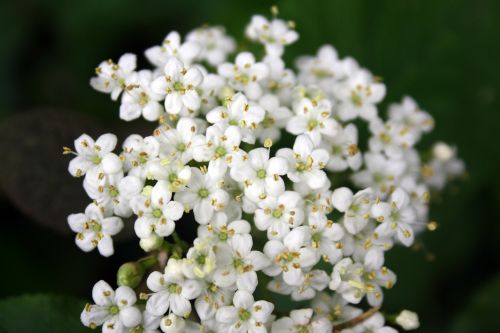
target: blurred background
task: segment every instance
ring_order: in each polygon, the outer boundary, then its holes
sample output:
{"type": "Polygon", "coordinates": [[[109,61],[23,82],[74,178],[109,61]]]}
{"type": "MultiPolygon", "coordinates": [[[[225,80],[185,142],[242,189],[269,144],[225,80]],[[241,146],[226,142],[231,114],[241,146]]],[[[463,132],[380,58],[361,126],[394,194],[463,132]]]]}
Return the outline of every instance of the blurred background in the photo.
{"type": "MultiPolygon", "coordinates": [[[[295,20],[301,39],[287,50],[286,61],[291,66],[296,55],[313,54],[324,43],[334,44],[341,57],[351,55],[375,74],[382,77],[389,90],[382,108],[408,93],[436,119],[436,129],[421,143],[424,148],[437,139],[455,144],[468,169],[467,179],[451,184],[432,206],[431,218],[439,222],[441,228],[420,238],[420,251],[398,248],[388,253],[387,263],[398,275],[398,284],[386,294],[385,309],[389,314],[404,309],[418,311],[421,321],[420,333],[500,333],[500,177],[500,2],[494,0],[388,1],[296,0],[278,1],[184,0],[180,1],[96,0],[22,0],[0,2],[0,208],[2,215],[0,238],[0,332],[87,332],[79,323],[79,314],[85,301],[90,299],[92,285],[101,278],[114,284],[116,271],[121,263],[138,258],[142,253],[135,242],[123,241],[116,244],[116,254],[110,259],[101,258],[96,251],[86,255],[78,249],[66,223],[66,214],[83,210],[87,201],[79,180],[72,179],[66,171],[69,158],[61,155],[63,145],[71,146],[74,138],[84,131],[93,135],[109,131],[117,132],[122,138],[132,131],[143,132],[143,124],[124,124],[118,120],[118,104],[110,101],[109,96],[93,91],[87,83],[99,61],[110,58],[117,60],[126,51],[140,55],[147,47],[158,44],[170,30],[177,30],[182,34],[205,23],[225,26],[230,34],[242,41],[244,27],[254,13],[269,15],[271,5],[278,4],[281,18],[295,20]]],[[[138,67],[148,66],[142,57],[138,67]]]]}

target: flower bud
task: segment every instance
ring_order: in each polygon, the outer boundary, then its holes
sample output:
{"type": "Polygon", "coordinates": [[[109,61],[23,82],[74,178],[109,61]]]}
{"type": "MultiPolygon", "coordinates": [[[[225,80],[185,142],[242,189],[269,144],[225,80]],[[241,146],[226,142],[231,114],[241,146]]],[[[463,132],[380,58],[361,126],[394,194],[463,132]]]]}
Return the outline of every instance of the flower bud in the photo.
{"type": "Polygon", "coordinates": [[[396,318],[395,320],[397,324],[401,326],[404,330],[412,330],[416,329],[420,326],[419,321],[418,315],[414,312],[406,310],[403,310],[396,318]]]}
{"type": "Polygon", "coordinates": [[[124,264],[118,269],[117,276],[117,284],[120,286],[127,286],[131,288],[137,287],[141,281],[144,275],[144,269],[139,263],[135,262],[129,262],[124,264]]]}
{"type": "Polygon", "coordinates": [[[447,161],[454,156],[453,148],[448,145],[447,144],[442,142],[437,142],[433,147],[433,156],[437,159],[443,161],[447,161]]]}
{"type": "Polygon", "coordinates": [[[163,239],[163,238],[153,233],[150,237],[141,239],[139,243],[141,248],[145,251],[148,252],[158,249],[162,244],[164,240],[163,239]]]}

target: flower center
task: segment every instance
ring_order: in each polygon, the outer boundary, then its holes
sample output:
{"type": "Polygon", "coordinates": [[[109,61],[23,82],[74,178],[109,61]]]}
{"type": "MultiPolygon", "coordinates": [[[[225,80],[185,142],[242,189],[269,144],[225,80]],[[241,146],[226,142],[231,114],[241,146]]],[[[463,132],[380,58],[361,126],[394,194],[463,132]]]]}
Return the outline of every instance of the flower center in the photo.
{"type": "Polygon", "coordinates": [[[168,179],[170,183],[172,183],[177,182],[175,181],[179,178],[178,177],[176,173],[171,173],[170,175],[169,173],[168,179]]]}
{"type": "Polygon", "coordinates": [[[114,315],[118,314],[119,310],[119,307],[115,305],[113,305],[109,307],[109,310],[110,314],[114,315]]]}
{"type": "Polygon", "coordinates": [[[208,189],[204,188],[200,188],[198,192],[198,196],[201,198],[207,198],[209,194],[209,193],[208,189]]]}
{"type": "Polygon", "coordinates": [[[98,233],[102,231],[102,225],[96,222],[94,222],[92,228],[94,232],[98,233]]]}
{"type": "Polygon", "coordinates": [[[184,143],[179,143],[177,146],[177,150],[180,152],[185,152],[187,147],[186,148],[186,144],[184,143]]]}
{"type": "Polygon", "coordinates": [[[180,294],[182,291],[182,287],[175,283],[173,283],[168,286],[168,291],[173,294],[176,293],[176,294],[180,294]]]}
{"type": "Polygon", "coordinates": [[[239,268],[241,268],[244,264],[244,263],[243,259],[239,258],[235,258],[233,262],[233,266],[238,269],[239,268]]]}
{"type": "Polygon", "coordinates": [[[141,106],[145,106],[149,101],[149,99],[146,93],[142,92],[141,91],[139,98],[138,104],[141,106]]]}
{"type": "Polygon", "coordinates": [[[93,155],[92,162],[97,165],[101,163],[102,159],[100,156],[96,155],[94,157],[93,155]]]}
{"type": "Polygon", "coordinates": [[[228,124],[234,126],[238,126],[238,124],[237,120],[232,119],[232,120],[229,121],[228,124]]]}
{"type": "Polygon", "coordinates": [[[222,146],[218,146],[215,150],[215,153],[217,157],[222,157],[226,155],[227,153],[226,149],[222,146]]]}
{"type": "Polygon", "coordinates": [[[248,321],[250,319],[251,315],[251,314],[248,310],[241,308],[239,311],[238,316],[239,314],[239,319],[242,321],[248,321]]]}
{"type": "Polygon", "coordinates": [[[261,124],[265,128],[269,128],[273,127],[275,123],[275,119],[270,116],[267,113],[264,119],[261,124]]]}
{"type": "Polygon", "coordinates": [[[206,261],[206,255],[200,255],[196,258],[196,262],[200,265],[204,265],[206,261]]]}
{"type": "Polygon", "coordinates": [[[174,90],[178,92],[180,92],[184,91],[184,87],[182,83],[180,82],[175,82],[173,85],[174,90]]]}
{"type": "Polygon", "coordinates": [[[160,218],[163,214],[162,215],[162,210],[158,208],[157,208],[153,210],[153,213],[152,213],[155,218],[160,218]]]}
{"type": "Polygon", "coordinates": [[[228,239],[228,234],[225,232],[221,232],[220,234],[219,232],[218,238],[222,241],[224,241],[228,239]]]}
{"type": "Polygon", "coordinates": [[[309,330],[307,326],[301,326],[297,332],[298,333],[309,333],[309,330]]]}
{"type": "Polygon", "coordinates": [[[272,216],[277,219],[282,217],[283,213],[283,209],[279,208],[275,209],[272,213],[272,216]]]}
{"type": "Polygon", "coordinates": [[[309,119],[308,126],[308,130],[310,131],[314,129],[318,125],[318,121],[315,119],[311,119],[310,121],[309,119]]]}
{"type": "Polygon", "coordinates": [[[144,329],[140,326],[138,326],[130,329],[130,333],[143,333],[144,331],[144,329]]]}
{"type": "Polygon", "coordinates": [[[256,174],[259,179],[263,179],[265,178],[267,174],[265,169],[262,169],[258,170],[256,174]]]}
{"type": "Polygon", "coordinates": [[[114,198],[118,196],[119,194],[119,192],[117,188],[113,186],[110,186],[109,191],[110,196],[114,198]]]}
{"type": "Polygon", "coordinates": [[[354,92],[352,92],[351,99],[353,104],[358,107],[361,107],[363,103],[361,96],[357,94],[354,92]]]}

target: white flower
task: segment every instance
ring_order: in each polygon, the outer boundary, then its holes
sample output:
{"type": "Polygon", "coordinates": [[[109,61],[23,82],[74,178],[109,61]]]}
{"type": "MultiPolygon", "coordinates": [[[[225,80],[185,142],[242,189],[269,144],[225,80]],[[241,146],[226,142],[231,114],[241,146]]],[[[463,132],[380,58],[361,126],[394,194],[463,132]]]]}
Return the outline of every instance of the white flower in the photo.
{"type": "Polygon", "coordinates": [[[221,242],[226,242],[236,235],[247,235],[250,233],[251,229],[250,223],[244,220],[235,220],[228,223],[227,216],[223,213],[217,213],[216,215],[210,223],[206,225],[200,225],[198,229],[198,237],[211,237],[214,239],[214,243],[221,242]]]}
{"type": "Polygon", "coordinates": [[[325,172],[322,170],[326,165],[330,156],[327,151],[323,149],[315,149],[312,140],[306,135],[301,135],[296,138],[293,149],[285,148],[280,149],[275,156],[286,158],[289,166],[287,175],[290,180],[294,182],[306,182],[313,190],[322,187],[328,180],[325,172]]]}
{"type": "Polygon", "coordinates": [[[183,275],[180,267],[182,264],[178,261],[170,258],[163,274],[156,271],[151,273],[147,279],[147,286],[154,293],[147,299],[146,310],[154,315],[160,316],[166,313],[169,309],[174,315],[185,317],[189,316],[191,309],[191,304],[189,301],[199,296],[201,292],[201,286],[199,282],[193,279],[188,279],[183,275]]]}
{"type": "Polygon", "coordinates": [[[241,134],[239,130],[236,126],[229,126],[224,130],[216,125],[213,125],[206,129],[206,140],[204,144],[197,144],[193,151],[193,157],[197,162],[209,161],[209,169],[213,174],[215,176],[221,178],[223,177],[228,167],[235,164],[237,165],[247,158],[245,152],[240,150],[241,138],[241,134]]]}
{"type": "Polygon", "coordinates": [[[262,85],[267,93],[276,95],[280,102],[281,103],[289,107],[293,88],[296,83],[295,73],[291,69],[287,69],[283,60],[279,57],[267,56],[262,61],[269,67],[269,74],[267,78],[262,81],[262,85]]]}
{"type": "Polygon", "coordinates": [[[139,332],[144,333],[159,333],[159,330],[158,330],[160,326],[161,316],[155,316],[148,312],[149,311],[144,310],[142,313],[142,319],[140,324],[130,329],[130,332],[133,333],[139,332]]]}
{"type": "Polygon", "coordinates": [[[120,232],[123,227],[123,221],[118,217],[110,216],[106,214],[103,208],[93,203],[88,205],[84,213],[72,214],[68,216],[68,223],[73,232],[77,233],[75,241],[77,246],[85,252],[89,252],[97,247],[101,255],[108,257],[114,253],[113,242],[111,236],[113,236],[120,232]]]}
{"type": "Polygon", "coordinates": [[[267,235],[269,239],[282,239],[289,233],[290,229],[294,228],[302,224],[304,220],[304,213],[301,204],[301,197],[297,192],[289,191],[285,191],[284,193],[276,197],[269,196],[265,199],[260,201],[258,205],[259,208],[255,211],[254,221],[256,226],[259,230],[267,230],[267,235]]]}
{"type": "Polygon", "coordinates": [[[331,104],[328,99],[324,99],[317,101],[306,98],[302,98],[299,102],[295,103],[294,108],[295,116],[290,119],[286,127],[287,131],[295,135],[306,134],[308,135],[315,146],[318,146],[322,140],[322,136],[335,136],[340,128],[339,124],[331,117],[331,104]]]}
{"type": "Polygon", "coordinates": [[[151,90],[155,93],[165,97],[165,109],[167,113],[172,114],[186,113],[193,112],[199,109],[201,101],[196,89],[203,82],[203,76],[200,70],[195,67],[186,67],[178,58],[172,57],[166,63],[164,69],[164,76],[157,77],[151,84],[151,90]]]}
{"type": "Polygon", "coordinates": [[[342,121],[346,121],[351,120],[359,116],[360,117],[367,120],[371,120],[377,117],[377,109],[375,105],[381,101],[384,98],[386,90],[385,85],[377,82],[369,72],[365,70],[359,70],[352,75],[342,84],[336,87],[334,91],[335,96],[341,101],[338,110],[338,115],[342,121]]]}
{"type": "Polygon", "coordinates": [[[75,140],[74,144],[76,152],[69,151],[69,148],[65,149],[65,153],[70,153],[77,156],[71,160],[69,164],[68,170],[72,176],[79,177],[86,174],[90,170],[97,168],[103,172],[109,174],[119,173],[122,169],[122,163],[117,155],[112,152],[115,148],[117,141],[117,137],[113,134],[102,134],[95,142],[90,136],[83,134],[75,140]]]}
{"type": "Polygon", "coordinates": [[[414,312],[407,310],[403,310],[395,319],[397,324],[401,326],[404,330],[413,330],[419,328],[420,325],[418,315],[414,312]]]}
{"type": "Polygon", "coordinates": [[[137,299],[135,293],[131,288],[124,286],[118,287],[115,292],[106,282],[101,280],[94,285],[92,292],[92,296],[95,304],[87,304],[81,315],[81,320],[84,325],[94,329],[98,326],[103,325],[103,332],[115,332],[120,333],[136,326],[141,322],[141,313],[135,305],[137,299]]]}
{"type": "Polygon", "coordinates": [[[365,295],[367,295],[367,300],[370,305],[375,306],[382,304],[383,294],[381,288],[383,286],[388,289],[392,288],[396,280],[395,274],[385,267],[378,269],[372,269],[372,267],[366,267],[362,264],[358,262],[353,262],[352,258],[344,258],[335,265],[332,272],[329,287],[333,290],[342,295],[344,299],[351,303],[358,304],[365,295]]]}
{"type": "Polygon", "coordinates": [[[318,256],[323,258],[323,260],[332,264],[341,259],[343,244],[341,241],[344,236],[344,231],[340,224],[339,224],[327,219],[326,215],[321,212],[317,212],[313,213],[310,213],[308,219],[308,226],[299,227],[302,229],[307,230],[307,232],[310,236],[310,247],[316,252],[318,256]]]}
{"type": "Polygon", "coordinates": [[[352,180],[358,187],[365,188],[371,187],[376,193],[384,195],[389,193],[405,170],[406,166],[407,166],[405,160],[393,159],[388,158],[381,154],[368,152],[364,156],[365,168],[352,175],[352,180]]]}
{"type": "Polygon", "coordinates": [[[244,142],[253,143],[255,142],[255,138],[252,132],[264,118],[265,112],[263,108],[258,104],[253,102],[249,102],[245,95],[238,93],[225,102],[225,106],[218,107],[208,112],[206,117],[208,122],[219,125],[219,127],[224,128],[231,126],[235,126],[240,127],[244,142]]]}
{"type": "Polygon", "coordinates": [[[175,160],[177,159],[184,163],[187,163],[193,159],[193,150],[195,146],[200,145],[204,143],[204,136],[198,133],[198,127],[194,120],[186,117],[182,117],[178,121],[174,129],[168,125],[166,123],[158,129],[155,134],[155,137],[160,144],[160,156],[165,159],[170,160],[175,160]]]}
{"type": "Polygon", "coordinates": [[[164,184],[169,192],[176,192],[180,191],[185,187],[189,180],[191,176],[191,168],[183,163],[179,160],[171,161],[167,159],[165,160],[159,160],[149,163],[147,170],[147,175],[149,179],[154,179],[164,184]]]}
{"type": "Polygon", "coordinates": [[[318,212],[322,212],[326,214],[332,212],[333,208],[331,201],[331,194],[330,188],[331,184],[328,179],[323,186],[316,189],[312,189],[307,183],[303,182],[294,183],[293,186],[294,190],[300,194],[301,194],[304,205],[304,212],[307,213],[318,212]]]}
{"type": "Polygon", "coordinates": [[[352,234],[358,234],[366,225],[370,217],[370,211],[373,200],[373,192],[371,188],[368,188],[358,192],[354,196],[350,188],[342,187],[335,190],[332,194],[332,203],[335,208],[344,214],[342,222],[347,231],[352,234]]]}
{"type": "Polygon", "coordinates": [[[315,310],[316,315],[319,317],[324,317],[328,319],[333,325],[345,322],[350,320],[360,315],[363,311],[360,309],[348,305],[348,303],[340,294],[336,293],[332,296],[329,294],[323,292],[323,293],[318,294],[316,298],[312,301],[312,306],[315,310]]]}
{"type": "Polygon", "coordinates": [[[358,132],[356,126],[353,124],[348,124],[347,126],[338,128],[338,132],[333,136],[326,135],[322,137],[322,141],[320,147],[330,152],[330,158],[325,169],[335,172],[343,171],[350,167],[353,170],[357,170],[361,167],[362,161],[362,155],[358,146],[358,132]]]}
{"type": "Polygon", "coordinates": [[[123,151],[119,158],[124,159],[124,170],[128,172],[130,175],[134,175],[142,179],[146,179],[146,167],[149,161],[151,161],[157,158],[160,150],[160,145],[156,139],[150,136],[143,138],[140,135],[134,134],[126,138],[123,144],[123,151]]]}
{"type": "Polygon", "coordinates": [[[259,82],[267,77],[269,73],[269,69],[266,64],[260,62],[256,62],[253,54],[249,52],[242,52],[237,55],[234,64],[229,63],[225,63],[218,66],[218,73],[229,80],[229,84],[235,89],[244,93],[250,99],[255,100],[261,97],[262,93],[262,89],[259,84],[259,82]]]}
{"type": "Polygon", "coordinates": [[[254,301],[253,295],[245,291],[237,291],[233,298],[233,306],[224,306],[219,309],[216,314],[216,318],[225,328],[226,326],[229,333],[246,333],[259,332],[266,333],[267,331],[264,325],[269,320],[274,307],[272,303],[265,301],[254,301]]]}
{"type": "Polygon", "coordinates": [[[313,313],[313,309],[301,309],[299,310],[292,310],[290,313],[290,317],[284,317],[279,319],[273,323],[272,328],[272,333],[324,333],[331,332],[332,328],[332,324],[325,318],[312,319],[313,313]]]}
{"type": "Polygon", "coordinates": [[[205,284],[203,288],[202,287],[202,292],[196,299],[194,304],[197,314],[203,322],[208,320],[215,319],[216,312],[220,307],[230,305],[232,298],[234,294],[235,287],[224,288],[216,284],[214,280],[212,275],[209,275],[204,278],[205,284]]]}
{"type": "Polygon", "coordinates": [[[211,273],[217,266],[217,262],[215,253],[214,249],[214,245],[211,239],[207,237],[207,238],[198,237],[193,241],[193,245],[188,251],[184,263],[185,265],[183,266],[185,275],[191,277],[196,277],[202,279],[211,273]]]}
{"type": "Polygon", "coordinates": [[[175,199],[183,204],[184,204],[185,210],[193,209],[195,220],[201,224],[207,224],[211,219],[215,212],[224,209],[225,205],[229,198],[227,192],[220,188],[220,178],[214,177],[210,172],[210,171],[204,174],[197,168],[191,168],[191,177],[185,190],[176,193],[175,199]]]}
{"type": "Polygon", "coordinates": [[[134,225],[135,232],[140,239],[145,239],[154,234],[162,237],[166,237],[172,234],[175,228],[175,222],[181,218],[183,213],[183,207],[181,203],[174,201],[170,201],[172,195],[164,181],[159,181],[153,188],[149,188],[150,193],[139,195],[132,199],[131,205],[135,213],[138,217],[134,225]]]}
{"type": "Polygon", "coordinates": [[[255,134],[261,143],[264,143],[267,139],[271,139],[274,142],[278,141],[281,137],[281,129],[285,127],[289,119],[292,115],[292,113],[288,107],[280,106],[279,98],[272,94],[266,94],[259,99],[259,105],[265,110],[265,114],[264,118],[255,131],[255,134]]]}
{"type": "Polygon", "coordinates": [[[271,264],[269,260],[261,251],[251,251],[253,243],[251,235],[234,235],[229,241],[229,247],[225,247],[219,248],[218,254],[218,267],[214,272],[214,280],[220,287],[229,287],[235,284],[239,290],[244,290],[253,293],[258,283],[256,271],[262,270],[271,264]]]}
{"type": "Polygon", "coordinates": [[[316,57],[307,56],[303,56],[298,59],[297,64],[299,71],[299,79],[302,83],[307,85],[312,84],[317,84],[326,91],[333,88],[336,82],[344,78],[345,72],[342,62],[339,60],[337,52],[333,46],[329,45],[323,45],[318,51],[316,57]]]}
{"type": "Polygon", "coordinates": [[[295,229],[288,234],[283,240],[284,241],[273,240],[268,241],[264,247],[264,253],[273,261],[272,265],[263,270],[268,276],[276,276],[283,272],[283,280],[288,284],[294,286],[299,286],[304,283],[305,275],[304,270],[307,270],[317,263],[317,258],[314,252],[310,248],[303,246],[305,245],[306,235],[300,230],[295,229]]]}
{"type": "Polygon", "coordinates": [[[231,169],[231,177],[235,180],[244,184],[245,188],[245,195],[255,202],[265,199],[269,196],[278,196],[285,191],[285,184],[281,176],[287,174],[288,166],[285,159],[278,157],[274,157],[270,158],[270,153],[268,149],[264,148],[258,148],[251,150],[248,154],[248,159],[244,162],[231,169]]]}
{"type": "Polygon", "coordinates": [[[411,131],[416,141],[419,141],[422,134],[429,132],[433,129],[434,122],[431,116],[426,112],[420,109],[415,101],[410,96],[405,96],[400,104],[391,104],[388,111],[389,119],[398,123],[405,125],[407,130],[411,131]]]}
{"type": "Polygon", "coordinates": [[[126,121],[130,121],[138,118],[142,115],[147,121],[156,121],[161,117],[164,112],[163,106],[159,103],[163,99],[161,94],[154,93],[150,88],[150,85],[154,77],[152,72],[148,70],[143,70],[129,76],[125,82],[125,87],[120,106],[120,118],[126,121]]]}
{"type": "Polygon", "coordinates": [[[293,44],[298,38],[298,33],[294,30],[290,29],[290,24],[280,19],[274,19],[270,22],[264,17],[260,15],[254,15],[246,29],[246,35],[251,39],[259,42],[265,45],[266,51],[267,54],[275,57],[279,57],[283,54],[285,45],[293,44]]]}
{"type": "Polygon", "coordinates": [[[194,42],[202,46],[200,54],[196,58],[200,60],[206,60],[210,65],[215,66],[224,62],[228,54],[234,52],[236,44],[233,38],[227,35],[223,27],[216,26],[214,27],[202,27],[192,31],[186,35],[186,40],[189,42],[194,42]]]}
{"type": "Polygon", "coordinates": [[[181,44],[181,36],[175,31],[171,31],[165,38],[161,46],[154,46],[146,50],[145,53],[146,58],[155,66],[163,68],[163,67],[171,57],[176,57],[186,64],[190,64],[200,53],[202,49],[201,45],[199,43],[192,41],[187,41],[181,44]]]}
{"type": "Polygon", "coordinates": [[[380,224],[375,230],[381,237],[397,235],[397,239],[406,246],[412,245],[414,240],[414,232],[411,225],[416,222],[416,215],[414,210],[410,203],[408,195],[403,189],[397,188],[391,195],[389,202],[379,202],[374,204],[371,209],[371,214],[373,218],[377,220],[380,224]]]}
{"type": "Polygon", "coordinates": [[[314,298],[317,292],[325,289],[328,285],[330,281],[330,276],[323,270],[317,269],[306,273],[304,276],[304,281],[302,285],[298,286],[292,286],[283,281],[281,276],[276,277],[268,283],[267,288],[274,292],[285,295],[291,295],[292,300],[299,301],[308,300],[314,298]]]}
{"type": "Polygon", "coordinates": [[[117,100],[120,94],[126,87],[126,81],[129,76],[133,74],[136,67],[136,56],[133,54],[124,54],[119,60],[116,65],[111,59],[106,61],[101,62],[99,66],[94,70],[97,76],[92,78],[90,81],[90,85],[95,89],[101,92],[111,94],[112,100],[117,100]]]}

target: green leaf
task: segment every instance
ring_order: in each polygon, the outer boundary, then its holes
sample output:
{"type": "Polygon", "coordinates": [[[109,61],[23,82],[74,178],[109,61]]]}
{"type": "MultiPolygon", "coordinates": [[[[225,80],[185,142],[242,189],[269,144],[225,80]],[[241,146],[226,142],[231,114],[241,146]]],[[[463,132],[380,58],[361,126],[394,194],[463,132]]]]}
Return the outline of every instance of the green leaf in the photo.
{"type": "Polygon", "coordinates": [[[481,332],[485,333],[494,332],[500,332],[500,321],[498,318],[498,312],[500,308],[500,276],[498,276],[479,289],[468,301],[461,313],[452,322],[450,332],[459,333],[472,333],[481,332]]]}
{"type": "Polygon", "coordinates": [[[36,294],[32,295],[26,295],[0,300],[0,333],[31,333],[35,332],[40,333],[68,333],[90,332],[90,330],[82,325],[79,318],[85,302],[72,297],[55,295],[41,294],[36,294]]]}

